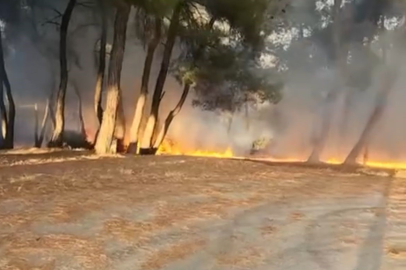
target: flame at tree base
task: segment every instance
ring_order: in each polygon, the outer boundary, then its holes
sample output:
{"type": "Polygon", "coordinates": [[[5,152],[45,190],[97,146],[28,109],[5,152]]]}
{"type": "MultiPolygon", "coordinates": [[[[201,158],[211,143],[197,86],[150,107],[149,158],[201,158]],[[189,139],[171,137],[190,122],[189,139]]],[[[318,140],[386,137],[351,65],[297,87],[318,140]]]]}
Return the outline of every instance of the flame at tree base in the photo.
{"type": "MultiPolygon", "coordinates": [[[[262,156],[264,157],[254,157],[256,156],[242,157],[236,156],[231,148],[229,147],[222,151],[204,150],[192,150],[183,148],[178,145],[171,140],[165,140],[158,150],[156,155],[178,155],[191,156],[204,157],[225,158],[229,158],[242,159],[246,158],[263,160],[264,161],[286,163],[305,163],[306,160],[298,158],[277,158],[262,156]]],[[[406,161],[398,161],[370,160],[372,161],[360,162],[357,164],[373,168],[406,170],[406,161]]],[[[322,160],[322,163],[334,165],[338,165],[343,163],[343,160],[335,158],[330,158],[326,160],[322,160]]]]}
{"type": "Polygon", "coordinates": [[[231,148],[229,147],[223,151],[198,150],[190,150],[184,149],[173,142],[173,141],[169,140],[165,140],[159,148],[157,152],[157,155],[177,155],[194,156],[207,157],[228,158],[233,158],[234,154],[231,148]]]}

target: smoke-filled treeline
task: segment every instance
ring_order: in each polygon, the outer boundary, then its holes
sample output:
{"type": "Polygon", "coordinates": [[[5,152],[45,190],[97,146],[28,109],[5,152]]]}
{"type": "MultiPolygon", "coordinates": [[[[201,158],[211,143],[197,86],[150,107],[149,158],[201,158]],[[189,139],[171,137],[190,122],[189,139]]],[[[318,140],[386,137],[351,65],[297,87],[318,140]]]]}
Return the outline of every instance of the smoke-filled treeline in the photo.
{"type": "Polygon", "coordinates": [[[281,70],[286,82],[283,101],[274,109],[282,111],[285,117],[282,122],[290,121],[274,143],[274,151],[314,162],[328,159],[335,161],[343,160],[347,163],[355,163],[358,158],[362,157],[367,160],[370,154],[375,154],[375,158],[386,158],[394,144],[401,145],[405,140],[393,142],[395,133],[399,133],[401,122],[402,116],[387,118],[389,111],[394,109],[391,98],[394,94],[401,95],[401,82],[404,29],[403,23],[404,9],[402,1],[335,1],[304,1],[292,4],[291,12],[275,31],[272,41],[277,59],[277,68],[281,70]],[[387,129],[384,136],[382,127],[392,125],[391,130],[387,129]],[[300,106],[293,109],[289,106],[300,106]]]}
{"type": "Polygon", "coordinates": [[[331,158],[338,158],[353,164],[361,155],[366,159],[372,154],[392,155],[404,141],[395,120],[401,119],[402,82],[404,37],[404,8],[401,0],[306,0],[302,1],[262,0],[245,1],[229,0],[57,0],[29,0],[11,1],[1,0],[0,5],[1,35],[0,66],[0,88],[1,148],[13,148],[15,139],[35,137],[35,146],[40,147],[45,139],[48,147],[61,147],[66,144],[95,148],[98,153],[124,152],[154,155],[168,136],[177,141],[194,141],[190,137],[222,137],[238,151],[250,150],[253,141],[267,133],[265,154],[279,157],[293,157],[316,162],[331,158]],[[223,126],[206,121],[204,110],[228,119],[223,126]],[[78,132],[71,133],[76,122],[78,132]]]}

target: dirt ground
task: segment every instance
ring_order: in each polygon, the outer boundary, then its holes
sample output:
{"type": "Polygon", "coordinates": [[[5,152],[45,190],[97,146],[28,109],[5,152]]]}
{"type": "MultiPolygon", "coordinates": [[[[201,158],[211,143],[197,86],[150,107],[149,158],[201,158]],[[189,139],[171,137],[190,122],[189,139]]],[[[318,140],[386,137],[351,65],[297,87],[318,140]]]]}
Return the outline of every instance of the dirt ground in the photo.
{"type": "Polygon", "coordinates": [[[273,165],[258,161],[181,157],[121,157],[99,158],[84,152],[57,152],[38,154],[9,154],[0,156],[0,269],[79,270],[83,269],[152,270],[226,270],[230,269],[279,270],[311,270],[348,269],[353,270],[406,269],[406,180],[383,176],[368,176],[363,173],[348,173],[329,168],[309,168],[297,166],[273,165]]]}

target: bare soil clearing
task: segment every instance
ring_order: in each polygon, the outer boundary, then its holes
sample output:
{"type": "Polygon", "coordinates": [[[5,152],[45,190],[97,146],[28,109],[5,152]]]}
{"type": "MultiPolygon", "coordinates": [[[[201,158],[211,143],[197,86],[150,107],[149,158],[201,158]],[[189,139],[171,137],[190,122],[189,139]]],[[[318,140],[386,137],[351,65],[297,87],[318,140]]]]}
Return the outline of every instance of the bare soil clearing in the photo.
{"type": "Polygon", "coordinates": [[[252,161],[183,157],[125,157],[97,158],[86,152],[54,152],[35,154],[10,153],[0,157],[0,269],[59,269],[175,270],[282,269],[307,270],[350,269],[355,270],[406,269],[406,180],[384,176],[369,176],[359,173],[348,173],[329,168],[309,168],[301,166],[278,166],[252,161]]]}

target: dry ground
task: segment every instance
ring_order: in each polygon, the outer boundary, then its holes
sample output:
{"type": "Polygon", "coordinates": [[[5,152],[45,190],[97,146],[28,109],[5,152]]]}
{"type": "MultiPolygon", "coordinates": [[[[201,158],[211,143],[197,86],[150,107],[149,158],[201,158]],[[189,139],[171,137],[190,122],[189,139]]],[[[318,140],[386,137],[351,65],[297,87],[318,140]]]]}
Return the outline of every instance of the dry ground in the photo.
{"type": "Polygon", "coordinates": [[[0,157],[0,269],[53,269],[182,270],[214,270],[243,269],[266,270],[279,269],[310,270],[349,269],[353,270],[406,269],[406,181],[389,177],[340,172],[329,168],[320,169],[291,166],[276,166],[261,162],[183,157],[116,157],[97,159],[88,153],[76,152],[55,152],[38,154],[9,153],[0,157]]]}

